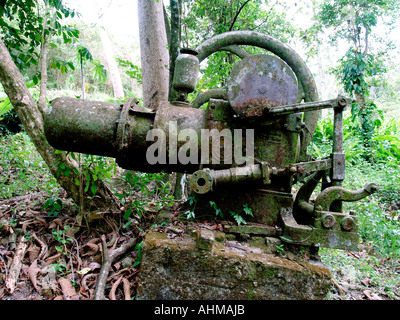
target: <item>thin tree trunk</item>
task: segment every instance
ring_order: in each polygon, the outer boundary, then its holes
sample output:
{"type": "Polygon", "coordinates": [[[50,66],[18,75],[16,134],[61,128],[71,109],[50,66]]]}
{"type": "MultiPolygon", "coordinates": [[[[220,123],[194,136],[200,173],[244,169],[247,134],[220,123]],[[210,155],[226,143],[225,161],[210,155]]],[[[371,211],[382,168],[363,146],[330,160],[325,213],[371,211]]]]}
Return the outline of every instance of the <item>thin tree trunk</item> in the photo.
{"type": "Polygon", "coordinates": [[[81,80],[81,90],[82,94],[81,95],[81,99],[85,99],[85,87],[84,70],[84,66],[82,54],[80,54],[80,64],[81,80]]]}
{"type": "Polygon", "coordinates": [[[43,37],[41,45],[41,76],[40,89],[40,93],[38,101],[38,105],[40,112],[44,115],[47,108],[46,98],[47,92],[47,82],[48,78],[47,71],[47,54],[48,50],[47,43],[47,35],[43,32],[43,37]]]}
{"type": "Polygon", "coordinates": [[[103,49],[105,53],[107,61],[108,67],[108,72],[109,72],[113,87],[114,95],[115,98],[124,98],[124,92],[121,78],[117,63],[114,57],[114,53],[112,44],[109,38],[104,26],[104,22],[103,13],[104,9],[101,4],[101,1],[96,0],[97,12],[100,23],[100,36],[102,43],[103,49]]]}
{"type": "MultiPolygon", "coordinates": [[[[182,0],[170,0],[171,16],[170,33],[171,35],[169,41],[170,66],[169,85],[169,101],[174,101],[177,97],[177,92],[173,89],[172,85],[175,66],[175,61],[179,54],[179,48],[181,41],[181,26],[182,4],[182,0]]],[[[174,198],[177,200],[181,200],[184,196],[185,185],[186,179],[186,175],[177,171],[176,175],[174,193],[174,198]]]]}
{"type": "Polygon", "coordinates": [[[104,51],[106,55],[108,65],[108,69],[113,86],[114,92],[114,98],[124,98],[124,93],[121,79],[118,67],[115,59],[113,50],[111,42],[108,36],[106,31],[102,28],[100,28],[100,35],[104,51]]]}
{"type": "Polygon", "coordinates": [[[174,101],[177,97],[177,92],[173,89],[172,85],[175,66],[175,62],[179,54],[179,48],[181,40],[181,22],[182,2],[179,0],[170,0],[171,16],[169,47],[170,62],[169,65],[169,101],[174,101]]]}
{"type": "MultiPolygon", "coordinates": [[[[0,81],[26,131],[30,137],[36,148],[39,153],[48,166],[50,170],[61,186],[74,201],[75,203],[79,204],[81,195],[79,188],[74,182],[76,178],[80,178],[75,174],[74,169],[79,170],[79,165],[64,152],[60,153],[56,153],[54,148],[49,145],[44,134],[43,125],[43,119],[37,104],[31,95],[24,81],[20,72],[13,61],[4,43],[0,39],[0,81]],[[57,178],[57,170],[60,163],[70,168],[70,176],[68,177],[62,174],[57,178]]],[[[114,197],[109,189],[100,182],[97,189],[98,191],[98,197],[94,197],[90,202],[85,201],[85,206],[89,209],[92,208],[102,208],[107,207],[113,209],[117,208],[114,197]]],[[[84,199],[86,200],[89,194],[83,194],[84,199]]]]}
{"type": "Polygon", "coordinates": [[[163,3],[159,0],[138,0],[138,10],[140,38],[141,58],[143,89],[143,100],[144,106],[156,110],[160,101],[168,101],[169,81],[169,72],[168,68],[169,60],[169,55],[167,47],[167,39],[164,21],[163,10],[163,3]]]}
{"type": "Polygon", "coordinates": [[[47,89],[47,82],[48,78],[47,69],[47,56],[48,50],[47,43],[48,37],[46,33],[47,23],[48,1],[46,0],[45,3],[44,26],[42,31],[41,48],[41,74],[40,93],[38,101],[38,107],[43,116],[47,107],[46,101],[47,89]]]}

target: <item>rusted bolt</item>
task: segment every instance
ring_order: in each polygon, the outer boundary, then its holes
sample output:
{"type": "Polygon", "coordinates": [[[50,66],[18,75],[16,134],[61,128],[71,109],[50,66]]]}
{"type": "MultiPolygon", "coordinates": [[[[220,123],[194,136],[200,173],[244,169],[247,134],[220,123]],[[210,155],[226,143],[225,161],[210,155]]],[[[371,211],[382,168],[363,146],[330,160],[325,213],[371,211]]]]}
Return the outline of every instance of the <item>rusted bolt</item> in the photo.
{"type": "Polygon", "coordinates": [[[347,231],[351,231],[354,227],[355,226],[355,222],[353,218],[349,216],[347,216],[342,219],[341,224],[342,228],[347,231]]]}
{"type": "Polygon", "coordinates": [[[322,219],[322,223],[324,227],[329,229],[333,227],[335,225],[336,221],[333,215],[328,213],[327,213],[323,215],[322,219]]]}
{"type": "Polygon", "coordinates": [[[347,105],[347,102],[345,98],[339,98],[338,101],[339,106],[344,107],[347,105]]]}

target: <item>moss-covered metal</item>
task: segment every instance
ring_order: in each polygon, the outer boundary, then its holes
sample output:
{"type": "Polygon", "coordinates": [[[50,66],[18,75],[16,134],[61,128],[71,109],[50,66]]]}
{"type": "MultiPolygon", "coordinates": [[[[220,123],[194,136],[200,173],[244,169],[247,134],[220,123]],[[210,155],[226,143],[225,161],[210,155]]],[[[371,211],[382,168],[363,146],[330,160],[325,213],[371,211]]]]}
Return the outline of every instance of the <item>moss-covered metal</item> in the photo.
{"type": "Polygon", "coordinates": [[[346,190],[341,186],[345,175],[345,155],[343,151],[343,109],[349,104],[348,99],[341,97],[326,101],[319,101],[315,83],[310,71],[298,54],[285,44],[269,36],[255,32],[236,31],[219,35],[206,41],[194,50],[185,50],[177,59],[173,84],[179,94],[178,101],[171,103],[167,101],[161,102],[156,111],[143,109],[132,98],[123,104],[116,104],[70,98],[58,98],[53,101],[45,118],[45,132],[49,143],[57,149],[102,155],[116,158],[119,165],[124,168],[149,172],[163,171],[188,173],[191,192],[196,199],[195,215],[212,214],[217,208],[226,215],[230,213],[240,214],[245,206],[253,213],[250,222],[265,227],[246,231],[248,234],[267,231],[268,236],[280,237],[287,244],[314,247],[324,246],[334,248],[356,250],[358,241],[358,223],[356,215],[343,212],[342,201],[357,201],[376,191],[378,186],[370,184],[357,191],[346,190]],[[187,94],[195,89],[199,63],[218,50],[228,50],[245,58],[235,66],[226,88],[212,90],[201,94],[191,103],[187,101],[187,94]],[[306,152],[314,132],[319,111],[324,108],[334,109],[334,136],[331,155],[323,159],[311,159],[306,152]],[[220,138],[214,150],[212,136],[203,137],[204,130],[220,132],[224,130],[237,140],[241,137],[241,143],[235,147],[245,156],[246,162],[242,163],[227,153],[226,137],[220,138]],[[164,132],[166,162],[150,164],[146,154],[154,141],[152,128],[164,132]],[[251,45],[266,49],[276,56],[264,55],[249,56],[237,45],[251,45]],[[187,141],[193,142],[196,157],[184,163],[179,162],[179,154],[187,145],[187,141]],[[313,202],[310,197],[315,192],[320,180],[324,181],[320,193],[313,202]],[[305,183],[295,195],[293,185],[297,180],[305,183]],[[246,135],[251,133],[252,142],[247,145],[246,135]],[[187,139],[177,139],[184,131],[187,139]],[[207,108],[198,108],[208,101],[207,108]],[[219,161],[214,163],[214,155],[219,161]]]}

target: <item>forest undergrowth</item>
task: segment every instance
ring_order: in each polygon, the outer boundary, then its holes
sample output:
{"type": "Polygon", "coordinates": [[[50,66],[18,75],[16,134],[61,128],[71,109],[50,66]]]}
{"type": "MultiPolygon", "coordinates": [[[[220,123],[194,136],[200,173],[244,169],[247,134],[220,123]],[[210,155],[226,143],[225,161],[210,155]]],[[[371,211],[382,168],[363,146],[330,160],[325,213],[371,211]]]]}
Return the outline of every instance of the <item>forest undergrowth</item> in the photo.
{"type": "MultiPolygon", "coordinates": [[[[77,219],[79,209],[56,183],[25,133],[1,136],[0,155],[2,165],[0,169],[0,300],[62,300],[93,299],[96,293],[96,283],[101,274],[106,251],[109,258],[117,248],[127,246],[127,250],[113,260],[106,276],[103,291],[105,298],[112,300],[134,299],[140,268],[142,239],[148,229],[154,225],[156,213],[164,207],[177,213],[179,203],[173,200],[170,180],[164,174],[144,174],[120,169],[109,159],[101,159],[102,166],[111,166],[109,182],[121,203],[121,212],[92,212],[81,220],[77,219]]],[[[367,163],[352,165],[350,160],[346,173],[346,187],[353,189],[361,188],[366,182],[376,182],[380,187],[378,192],[364,200],[347,206],[358,214],[360,223],[360,252],[340,250],[320,249],[322,262],[332,271],[332,285],[328,298],[332,300],[400,300],[400,237],[399,233],[400,183],[394,167],[367,163]]]]}

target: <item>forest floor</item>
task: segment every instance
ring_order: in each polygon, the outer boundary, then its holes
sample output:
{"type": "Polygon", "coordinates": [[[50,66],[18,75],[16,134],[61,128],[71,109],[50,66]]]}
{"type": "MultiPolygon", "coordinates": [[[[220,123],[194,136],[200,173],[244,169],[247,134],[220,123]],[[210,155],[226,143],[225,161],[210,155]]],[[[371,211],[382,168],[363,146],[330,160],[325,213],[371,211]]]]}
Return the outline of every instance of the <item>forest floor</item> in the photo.
{"type": "MultiPolygon", "coordinates": [[[[154,225],[154,219],[159,208],[154,208],[150,201],[141,207],[142,217],[137,217],[133,212],[129,220],[125,218],[126,208],[117,213],[94,212],[88,219],[78,220],[79,210],[57,185],[38,156],[26,135],[20,134],[3,140],[0,144],[0,252],[0,300],[74,300],[93,299],[96,292],[96,283],[99,277],[106,275],[102,291],[106,299],[114,300],[134,299],[140,272],[141,251],[142,241],[146,231],[154,225]],[[102,269],[106,258],[112,262],[106,272],[102,269]],[[108,259],[122,248],[127,249],[112,260],[108,259]],[[107,251],[107,256],[102,253],[107,251]]],[[[400,260],[395,242],[388,242],[388,251],[397,254],[378,254],[377,242],[363,241],[358,252],[339,250],[320,249],[320,255],[323,263],[330,268],[332,275],[332,285],[327,298],[331,300],[400,300],[400,260]]],[[[397,190],[386,190],[386,197],[392,199],[389,207],[379,207],[378,200],[382,202],[383,193],[377,201],[374,197],[358,205],[359,212],[369,212],[366,218],[371,229],[368,233],[380,236],[384,240],[391,240],[383,234],[393,235],[392,240],[398,241],[398,214],[400,206],[399,194],[397,190]]],[[[389,178],[394,173],[388,172],[379,183],[394,186],[389,178]]],[[[146,178],[143,190],[148,190],[153,177],[146,178]]],[[[178,214],[179,202],[168,208],[178,214]]],[[[130,181],[138,185],[137,177],[130,176],[130,181]]],[[[371,178],[355,172],[354,177],[371,178]]],[[[141,194],[139,190],[129,196],[141,194]]],[[[119,179],[126,184],[127,178],[119,179]]],[[[364,239],[369,238],[363,230],[364,239]]],[[[355,183],[350,174],[348,179],[355,183]]],[[[177,220],[177,224],[183,223],[177,220]]]]}
{"type": "MultiPolygon", "coordinates": [[[[1,234],[0,241],[0,300],[62,300],[93,299],[95,291],[96,281],[102,265],[102,252],[105,245],[109,253],[136,238],[136,244],[113,262],[109,272],[104,290],[105,298],[112,300],[134,299],[140,268],[140,244],[146,228],[151,227],[153,220],[150,212],[139,234],[135,228],[123,229],[115,222],[119,217],[102,216],[103,223],[108,224],[108,231],[93,226],[89,229],[85,226],[80,226],[75,217],[76,211],[61,189],[59,197],[64,203],[62,211],[56,216],[51,216],[48,209],[42,210],[48,195],[41,191],[0,201],[1,234]],[[103,244],[101,235],[105,235],[105,244],[103,244]],[[18,268],[20,273],[16,275],[18,268]]],[[[368,246],[359,252],[337,250],[329,253],[326,249],[321,251],[323,261],[332,271],[332,286],[327,299],[334,300],[400,300],[400,285],[388,292],[387,288],[392,281],[398,281],[400,270],[399,262],[388,261],[376,254],[368,246]],[[359,273],[363,267],[365,272],[359,273]]]]}

